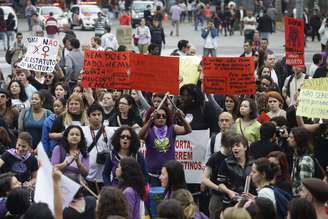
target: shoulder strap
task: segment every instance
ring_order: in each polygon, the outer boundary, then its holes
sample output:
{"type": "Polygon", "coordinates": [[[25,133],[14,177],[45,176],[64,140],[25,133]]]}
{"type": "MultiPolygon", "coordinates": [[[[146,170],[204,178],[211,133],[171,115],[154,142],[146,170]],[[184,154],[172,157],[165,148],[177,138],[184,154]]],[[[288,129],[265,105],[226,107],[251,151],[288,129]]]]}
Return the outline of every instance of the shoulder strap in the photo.
{"type": "Polygon", "coordinates": [[[243,132],[241,123],[241,119],[239,119],[239,125],[242,136],[245,137],[244,133],[243,132]]]}
{"type": "Polygon", "coordinates": [[[214,149],[215,145],[216,135],[212,135],[211,137],[210,144],[210,149],[211,155],[214,154],[214,149]]]}
{"type": "Polygon", "coordinates": [[[61,145],[59,145],[60,153],[60,163],[62,163],[65,159],[66,155],[66,151],[64,147],[61,145]]]}
{"type": "Polygon", "coordinates": [[[104,126],[102,126],[93,140],[93,141],[89,147],[88,148],[87,152],[90,153],[91,151],[94,147],[98,141],[100,137],[104,130],[104,126]]]}
{"type": "Polygon", "coordinates": [[[287,92],[287,96],[290,96],[290,86],[292,79],[293,81],[294,75],[291,75],[287,83],[287,89],[286,94],[287,92]]]}

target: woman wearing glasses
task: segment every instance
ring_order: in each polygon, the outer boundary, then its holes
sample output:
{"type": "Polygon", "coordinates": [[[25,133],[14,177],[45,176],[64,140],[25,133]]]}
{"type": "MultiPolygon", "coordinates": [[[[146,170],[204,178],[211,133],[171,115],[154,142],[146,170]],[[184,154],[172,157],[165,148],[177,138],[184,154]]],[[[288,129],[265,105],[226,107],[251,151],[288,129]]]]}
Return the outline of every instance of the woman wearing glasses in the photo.
{"type": "Polygon", "coordinates": [[[154,111],[145,118],[145,124],[140,131],[139,134],[140,139],[145,140],[146,152],[146,161],[148,169],[149,174],[151,178],[150,183],[154,186],[159,186],[160,184],[158,180],[155,181],[151,179],[158,178],[158,177],[164,164],[165,163],[170,160],[175,160],[175,143],[176,135],[184,135],[192,132],[190,124],[185,120],[184,115],[181,110],[177,110],[176,114],[178,119],[182,120],[183,126],[172,124],[172,117],[171,113],[169,109],[163,106],[159,110],[151,109],[154,111]]]}
{"type": "Polygon", "coordinates": [[[117,186],[119,181],[116,175],[116,170],[119,164],[121,159],[127,157],[131,157],[135,158],[143,171],[145,175],[145,163],[143,154],[138,151],[140,146],[140,142],[136,133],[131,127],[127,126],[123,126],[117,129],[112,137],[111,142],[113,146],[112,153],[107,157],[103,173],[104,184],[107,185],[117,186]]]}
{"type": "Polygon", "coordinates": [[[134,100],[131,96],[132,95],[124,94],[119,99],[117,105],[116,115],[112,117],[109,121],[109,126],[117,126],[119,127],[123,125],[127,125],[133,128],[138,128],[142,127],[143,122],[139,114],[137,106],[134,100]]]}

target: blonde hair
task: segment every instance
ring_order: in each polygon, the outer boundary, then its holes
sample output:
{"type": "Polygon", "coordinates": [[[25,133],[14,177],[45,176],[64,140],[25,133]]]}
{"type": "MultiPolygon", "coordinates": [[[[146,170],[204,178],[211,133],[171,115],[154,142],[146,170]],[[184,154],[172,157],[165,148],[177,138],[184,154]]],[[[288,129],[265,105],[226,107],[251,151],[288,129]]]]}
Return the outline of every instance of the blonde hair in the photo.
{"type": "Polygon", "coordinates": [[[84,109],[84,105],[83,100],[78,94],[73,94],[68,98],[66,110],[64,114],[63,115],[63,123],[65,127],[71,125],[73,120],[71,115],[68,111],[68,106],[71,101],[75,101],[79,102],[81,110],[81,119],[80,121],[82,126],[88,125],[88,120],[86,112],[84,109]]]}
{"type": "Polygon", "coordinates": [[[230,207],[230,208],[225,209],[223,213],[223,219],[252,219],[248,212],[243,208],[230,207]]]}
{"type": "Polygon", "coordinates": [[[195,203],[192,195],[188,190],[184,189],[179,189],[175,191],[174,191],[171,198],[177,200],[180,204],[182,206],[184,215],[186,219],[192,219],[194,218],[196,213],[197,213],[197,206],[195,203]]]}

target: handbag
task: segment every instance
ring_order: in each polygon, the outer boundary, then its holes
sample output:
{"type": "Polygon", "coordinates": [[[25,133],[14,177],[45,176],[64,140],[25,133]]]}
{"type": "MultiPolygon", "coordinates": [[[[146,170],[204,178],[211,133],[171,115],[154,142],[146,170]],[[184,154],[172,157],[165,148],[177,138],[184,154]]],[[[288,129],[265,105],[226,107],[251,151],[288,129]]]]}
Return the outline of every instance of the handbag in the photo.
{"type": "Polygon", "coordinates": [[[139,46],[138,45],[139,38],[135,36],[137,35],[133,34],[133,42],[135,46],[139,46]]]}

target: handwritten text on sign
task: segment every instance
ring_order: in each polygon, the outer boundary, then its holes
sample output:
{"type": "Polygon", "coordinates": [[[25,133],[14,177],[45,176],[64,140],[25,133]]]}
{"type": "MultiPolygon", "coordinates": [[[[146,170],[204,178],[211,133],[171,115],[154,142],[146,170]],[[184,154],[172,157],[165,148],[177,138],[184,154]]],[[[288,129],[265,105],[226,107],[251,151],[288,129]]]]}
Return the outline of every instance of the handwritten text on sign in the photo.
{"type": "Polygon", "coordinates": [[[127,89],[130,89],[129,76],[129,66],[130,54],[127,52],[119,52],[101,51],[85,50],[84,63],[84,70],[82,76],[82,86],[86,87],[97,88],[127,89]]]}
{"type": "Polygon", "coordinates": [[[304,23],[303,19],[296,19],[288,17],[285,17],[285,41],[286,59],[286,63],[289,65],[304,65],[304,23]]]}
{"type": "Polygon", "coordinates": [[[20,68],[41,72],[53,72],[56,64],[57,63],[56,59],[58,52],[59,44],[58,40],[41,37],[28,37],[25,42],[28,46],[27,51],[22,60],[18,65],[20,68]]]}
{"type": "Polygon", "coordinates": [[[131,54],[131,76],[130,78],[131,82],[131,86],[135,89],[151,92],[155,92],[164,93],[169,92],[177,95],[179,91],[179,59],[176,57],[165,57],[135,54],[131,54]]]}
{"type": "Polygon", "coordinates": [[[297,109],[297,115],[301,116],[305,116],[311,118],[321,118],[328,119],[328,78],[322,78],[318,79],[309,79],[305,80],[304,85],[304,86],[301,91],[299,98],[299,103],[297,109]]]}
{"type": "Polygon", "coordinates": [[[206,151],[207,144],[203,143],[209,141],[209,130],[193,130],[191,134],[176,137],[175,156],[176,160],[180,162],[184,167],[186,178],[187,183],[200,183],[203,170],[206,151]]]}
{"type": "Polygon", "coordinates": [[[254,73],[254,65],[252,57],[236,57],[232,58],[210,57],[203,57],[204,86],[204,90],[206,93],[229,94],[254,94],[256,91],[256,87],[254,73]]]}

